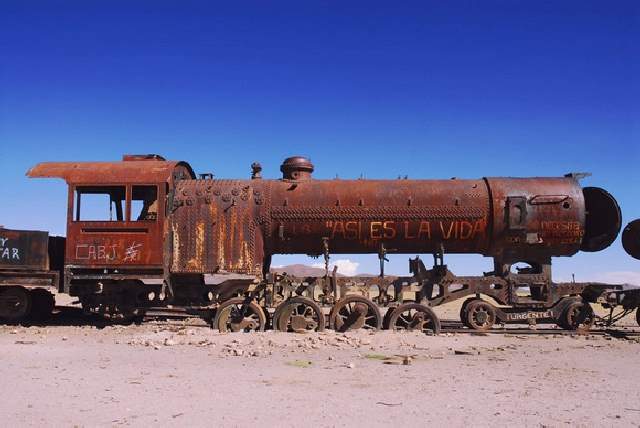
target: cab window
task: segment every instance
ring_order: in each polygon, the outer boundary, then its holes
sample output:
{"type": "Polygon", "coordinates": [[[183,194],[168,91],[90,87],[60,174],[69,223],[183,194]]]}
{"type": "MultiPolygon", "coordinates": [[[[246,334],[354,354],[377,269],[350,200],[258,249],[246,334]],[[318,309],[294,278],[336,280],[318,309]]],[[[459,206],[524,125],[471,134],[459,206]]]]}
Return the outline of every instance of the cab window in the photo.
{"type": "Polygon", "coordinates": [[[131,210],[131,221],[156,221],[158,217],[158,194],[156,186],[144,185],[132,185],[131,210]]]}
{"type": "Polygon", "coordinates": [[[75,221],[124,221],[124,209],[126,198],[126,190],[125,186],[78,186],[75,190],[75,221]]]}

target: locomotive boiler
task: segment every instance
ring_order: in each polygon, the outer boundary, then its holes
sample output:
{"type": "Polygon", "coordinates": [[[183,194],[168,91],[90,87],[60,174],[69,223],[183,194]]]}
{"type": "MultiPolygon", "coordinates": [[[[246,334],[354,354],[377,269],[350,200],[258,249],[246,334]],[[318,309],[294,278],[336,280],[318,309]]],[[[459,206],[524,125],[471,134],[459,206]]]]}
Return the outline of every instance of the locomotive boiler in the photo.
{"type": "Polygon", "coordinates": [[[256,177],[252,180],[183,180],[178,182],[172,204],[172,231],[174,239],[172,272],[216,272],[221,270],[246,273],[258,273],[268,266],[270,255],[292,253],[321,255],[327,249],[332,253],[475,253],[493,257],[501,262],[510,263],[522,261],[548,265],[551,256],[571,256],[579,251],[599,251],[610,245],[620,230],[620,211],[614,199],[605,190],[592,187],[582,188],[574,175],[558,178],[488,178],[473,180],[317,180],[312,178],[313,165],[303,157],[288,158],[281,168],[284,176],[279,180],[263,180],[256,177]]]}
{"type": "Polygon", "coordinates": [[[552,321],[570,329],[589,326],[594,316],[582,294],[596,286],[591,283],[553,283],[551,277],[551,258],[606,249],[617,237],[622,216],[614,198],[602,188],[579,186],[580,173],[548,178],[496,178],[432,180],[321,180],[313,178],[314,167],[308,158],[297,156],[283,161],[280,179],[263,179],[260,164],[253,164],[250,179],[215,179],[208,173],[197,178],[188,163],[167,161],[157,155],[125,156],[121,162],[41,163],[27,172],[30,177],[61,177],[69,184],[67,238],[64,277],[65,291],[78,297],[87,311],[125,317],[168,306],[209,317],[214,327],[224,330],[262,330],[269,324],[283,331],[325,328],[326,321],[334,329],[381,328],[439,330],[439,321],[430,307],[467,297],[460,314],[465,325],[478,329],[490,328],[495,322],[552,321]],[[378,276],[346,277],[328,269],[330,256],[342,253],[370,253],[378,256],[381,268],[378,276]],[[295,253],[325,258],[325,275],[303,278],[270,269],[272,255],[295,253]],[[494,258],[494,271],[476,276],[458,277],[443,263],[447,253],[474,253],[494,258]],[[410,259],[410,276],[400,277],[384,274],[385,255],[390,254],[433,254],[434,265],[428,270],[420,258],[410,259]],[[97,200],[102,212],[97,214],[90,205],[97,200]]]}

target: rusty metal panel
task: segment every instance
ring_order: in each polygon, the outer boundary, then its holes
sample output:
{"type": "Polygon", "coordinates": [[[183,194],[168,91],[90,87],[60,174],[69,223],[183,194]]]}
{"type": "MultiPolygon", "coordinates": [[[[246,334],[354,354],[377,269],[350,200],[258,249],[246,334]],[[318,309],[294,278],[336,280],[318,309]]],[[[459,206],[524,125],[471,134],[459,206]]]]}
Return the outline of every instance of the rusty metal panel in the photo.
{"type": "Polygon", "coordinates": [[[237,180],[190,180],[179,182],[176,187],[171,218],[172,259],[171,270],[176,273],[214,273],[220,271],[250,273],[260,273],[262,269],[263,255],[262,240],[258,233],[255,195],[249,181],[237,180]]]}
{"type": "Polygon", "coordinates": [[[106,224],[101,227],[101,222],[95,222],[91,226],[80,224],[72,226],[72,232],[67,240],[66,257],[66,264],[77,266],[96,267],[152,266],[161,264],[161,245],[158,234],[149,233],[150,228],[123,222],[122,227],[116,227],[106,224]]]}
{"type": "Polygon", "coordinates": [[[571,178],[487,178],[491,191],[494,220],[492,226],[493,236],[491,254],[505,257],[522,259],[572,255],[579,250],[585,231],[585,219],[584,198],[582,190],[577,181],[571,178]]]}
{"type": "MultiPolygon", "coordinates": [[[[163,248],[165,213],[164,205],[165,201],[165,186],[156,186],[157,190],[155,197],[158,204],[153,217],[131,221],[126,219],[129,215],[114,221],[77,220],[73,216],[74,201],[73,196],[74,186],[70,186],[69,208],[69,216],[67,224],[66,257],[65,263],[76,267],[99,268],[115,267],[122,268],[126,267],[135,268],[145,267],[158,268],[162,266],[163,260],[162,254],[163,248]]],[[[127,197],[122,211],[127,211],[126,207],[131,205],[132,185],[122,185],[123,190],[126,186],[127,197]]]]}
{"type": "Polygon", "coordinates": [[[48,252],[48,232],[36,231],[13,230],[0,228],[0,269],[12,269],[47,270],[49,265],[48,252]]]}
{"type": "Polygon", "coordinates": [[[308,179],[294,183],[284,180],[273,183],[270,201],[270,211],[271,228],[269,245],[275,253],[321,253],[324,237],[332,253],[377,253],[383,245],[387,251],[398,253],[434,253],[444,247],[446,252],[484,252],[489,246],[487,228],[490,218],[489,200],[486,184],[480,180],[319,180],[308,179]]]}
{"type": "Polygon", "coordinates": [[[195,178],[195,174],[189,165],[185,162],[152,160],[132,160],[119,162],[47,162],[39,163],[28,171],[26,175],[30,177],[61,178],[70,184],[80,184],[131,183],[167,182],[177,178],[195,178]],[[173,176],[178,172],[178,177],[173,176]]]}

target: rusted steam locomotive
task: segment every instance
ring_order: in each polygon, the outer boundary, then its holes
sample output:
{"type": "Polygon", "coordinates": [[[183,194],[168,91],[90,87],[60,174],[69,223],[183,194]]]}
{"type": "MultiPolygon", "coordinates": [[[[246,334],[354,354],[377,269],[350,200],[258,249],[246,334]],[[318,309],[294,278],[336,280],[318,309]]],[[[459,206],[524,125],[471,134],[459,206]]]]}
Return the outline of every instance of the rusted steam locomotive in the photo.
{"type": "Polygon", "coordinates": [[[315,166],[305,157],[290,157],[283,162],[281,179],[262,179],[260,164],[253,163],[251,179],[215,179],[208,173],[197,178],[188,163],[168,161],[157,155],[125,155],[121,162],[40,163],[26,173],[30,177],[62,177],[69,185],[63,291],[77,297],[86,311],[116,318],[131,318],[159,308],[183,311],[208,318],[214,327],[224,331],[264,330],[269,324],[281,331],[322,330],[328,321],[329,327],[341,331],[360,328],[387,328],[438,331],[441,324],[431,307],[466,297],[460,314],[464,325],[476,329],[487,329],[497,322],[556,322],[566,328],[589,328],[595,317],[588,302],[600,301],[610,286],[592,283],[552,283],[551,258],[603,250],[615,240],[620,230],[621,212],[614,198],[602,188],[579,186],[580,173],[556,178],[499,178],[435,180],[318,180],[311,177],[315,166]],[[324,257],[326,269],[323,276],[302,278],[270,271],[272,255],[293,253],[324,257]],[[331,254],[373,253],[381,260],[379,276],[346,277],[328,269],[331,254]],[[475,253],[494,258],[494,271],[477,276],[455,276],[444,263],[446,253],[475,253]],[[410,277],[389,276],[384,274],[384,264],[388,253],[433,254],[434,265],[428,270],[420,258],[410,259],[410,277]]]}

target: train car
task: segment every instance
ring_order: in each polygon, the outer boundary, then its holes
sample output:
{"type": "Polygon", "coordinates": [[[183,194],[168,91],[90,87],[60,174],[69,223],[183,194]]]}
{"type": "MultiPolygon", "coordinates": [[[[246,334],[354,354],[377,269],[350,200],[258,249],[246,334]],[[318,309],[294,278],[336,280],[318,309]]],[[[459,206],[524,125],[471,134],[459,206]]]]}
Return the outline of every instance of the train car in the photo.
{"type": "Polygon", "coordinates": [[[46,320],[51,314],[55,303],[54,295],[60,288],[60,271],[63,261],[64,238],[50,237],[47,232],[37,231],[11,230],[0,227],[0,320],[11,322],[18,322],[27,319],[38,321],[46,320]]]}
{"type": "Polygon", "coordinates": [[[496,178],[436,180],[314,180],[314,165],[306,158],[297,156],[284,160],[281,179],[263,179],[260,165],[254,162],[249,179],[215,179],[207,173],[197,178],[187,162],[168,161],[157,155],[124,155],[122,162],[62,162],[38,164],[26,174],[31,177],[60,177],[68,183],[67,241],[64,272],[64,291],[78,297],[86,311],[125,319],[155,308],[175,308],[208,316],[216,329],[233,331],[262,330],[269,324],[280,330],[322,330],[327,322],[335,330],[391,328],[438,331],[439,321],[430,307],[467,297],[460,316],[467,327],[488,329],[496,322],[556,322],[568,328],[588,328],[595,317],[580,293],[597,284],[553,283],[551,276],[551,258],[606,249],[617,237],[622,215],[614,198],[602,188],[579,186],[580,175],[544,178],[496,178]],[[269,270],[273,254],[307,254],[324,258],[327,268],[324,276],[301,278],[269,270]],[[344,277],[328,270],[330,256],[342,253],[370,253],[378,256],[381,268],[378,277],[344,277]],[[443,264],[446,253],[474,253],[494,258],[494,271],[477,276],[457,277],[443,264]],[[407,254],[433,253],[434,264],[429,270],[418,257],[410,260],[410,277],[389,276],[384,273],[385,258],[388,253],[407,254]]]}

